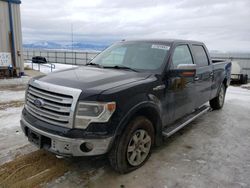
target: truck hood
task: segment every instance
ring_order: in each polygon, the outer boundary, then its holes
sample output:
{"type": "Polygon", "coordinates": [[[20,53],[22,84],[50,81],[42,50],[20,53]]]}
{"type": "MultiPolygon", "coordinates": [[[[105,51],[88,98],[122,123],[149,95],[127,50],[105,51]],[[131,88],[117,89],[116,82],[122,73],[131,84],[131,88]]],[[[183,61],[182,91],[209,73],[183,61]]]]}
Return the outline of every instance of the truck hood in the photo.
{"type": "Polygon", "coordinates": [[[151,74],[147,73],[139,73],[127,70],[120,70],[103,68],[99,68],[87,66],[82,67],[74,68],[56,72],[47,75],[42,77],[37,78],[38,80],[57,85],[80,89],[85,92],[88,91],[93,94],[98,94],[103,91],[116,87],[134,82],[145,79],[151,74]]]}

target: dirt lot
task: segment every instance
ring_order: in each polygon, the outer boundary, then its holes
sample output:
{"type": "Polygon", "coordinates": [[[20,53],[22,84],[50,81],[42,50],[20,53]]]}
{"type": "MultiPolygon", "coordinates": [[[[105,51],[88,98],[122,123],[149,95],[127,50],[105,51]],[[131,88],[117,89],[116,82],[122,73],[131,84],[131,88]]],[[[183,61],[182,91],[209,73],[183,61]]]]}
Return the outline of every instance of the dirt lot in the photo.
{"type": "Polygon", "coordinates": [[[42,150],[40,150],[21,156],[11,162],[5,164],[0,167],[0,185],[4,187],[24,187],[24,188],[36,186],[44,182],[46,182],[54,178],[58,177],[62,175],[70,169],[67,162],[57,159],[51,154],[42,150]]]}
{"type": "Polygon", "coordinates": [[[0,187],[66,187],[158,187],[167,188],[176,187],[250,187],[250,97],[250,91],[237,87],[230,87],[228,91],[224,108],[219,111],[213,111],[208,113],[196,120],[164,142],[163,146],[154,149],[148,162],[141,168],[131,173],[124,175],[120,175],[114,172],[109,165],[106,156],[87,158],[58,159],[53,155],[44,151],[37,151],[35,147],[29,144],[20,129],[19,122],[24,92],[19,85],[19,89],[11,88],[0,89],[0,187]]]}

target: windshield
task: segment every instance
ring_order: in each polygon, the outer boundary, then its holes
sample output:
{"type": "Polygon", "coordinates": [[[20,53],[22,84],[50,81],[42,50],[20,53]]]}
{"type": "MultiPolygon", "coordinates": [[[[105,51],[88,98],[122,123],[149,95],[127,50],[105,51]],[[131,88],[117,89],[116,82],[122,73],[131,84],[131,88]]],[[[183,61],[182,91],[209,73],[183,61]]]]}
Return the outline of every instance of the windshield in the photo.
{"type": "Polygon", "coordinates": [[[163,64],[165,58],[168,52],[170,47],[168,45],[164,45],[151,42],[122,42],[113,45],[105,50],[97,56],[91,62],[92,64],[96,64],[101,66],[100,67],[108,68],[117,67],[125,68],[124,67],[136,70],[156,70],[160,68],[163,64]]]}

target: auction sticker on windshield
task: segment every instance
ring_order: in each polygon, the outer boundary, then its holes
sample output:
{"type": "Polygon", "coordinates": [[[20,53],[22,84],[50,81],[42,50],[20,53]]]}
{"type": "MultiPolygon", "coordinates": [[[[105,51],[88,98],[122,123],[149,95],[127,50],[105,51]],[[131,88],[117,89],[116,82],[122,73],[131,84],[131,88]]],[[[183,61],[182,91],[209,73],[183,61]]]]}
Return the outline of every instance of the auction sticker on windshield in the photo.
{"type": "Polygon", "coordinates": [[[157,44],[153,44],[151,47],[151,48],[165,50],[169,50],[170,46],[162,45],[157,44]]]}

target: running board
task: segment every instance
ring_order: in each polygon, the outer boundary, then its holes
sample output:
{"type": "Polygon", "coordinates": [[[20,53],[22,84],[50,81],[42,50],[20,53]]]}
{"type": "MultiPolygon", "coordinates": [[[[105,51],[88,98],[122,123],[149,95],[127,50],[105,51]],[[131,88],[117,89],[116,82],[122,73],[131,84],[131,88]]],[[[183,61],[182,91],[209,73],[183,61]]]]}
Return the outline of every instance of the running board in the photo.
{"type": "Polygon", "coordinates": [[[209,111],[210,107],[205,105],[196,110],[191,114],[186,116],[179,121],[178,122],[166,127],[167,128],[163,129],[163,133],[162,131],[163,136],[168,137],[169,137],[181,129],[194,120],[208,111],[209,111]]]}

